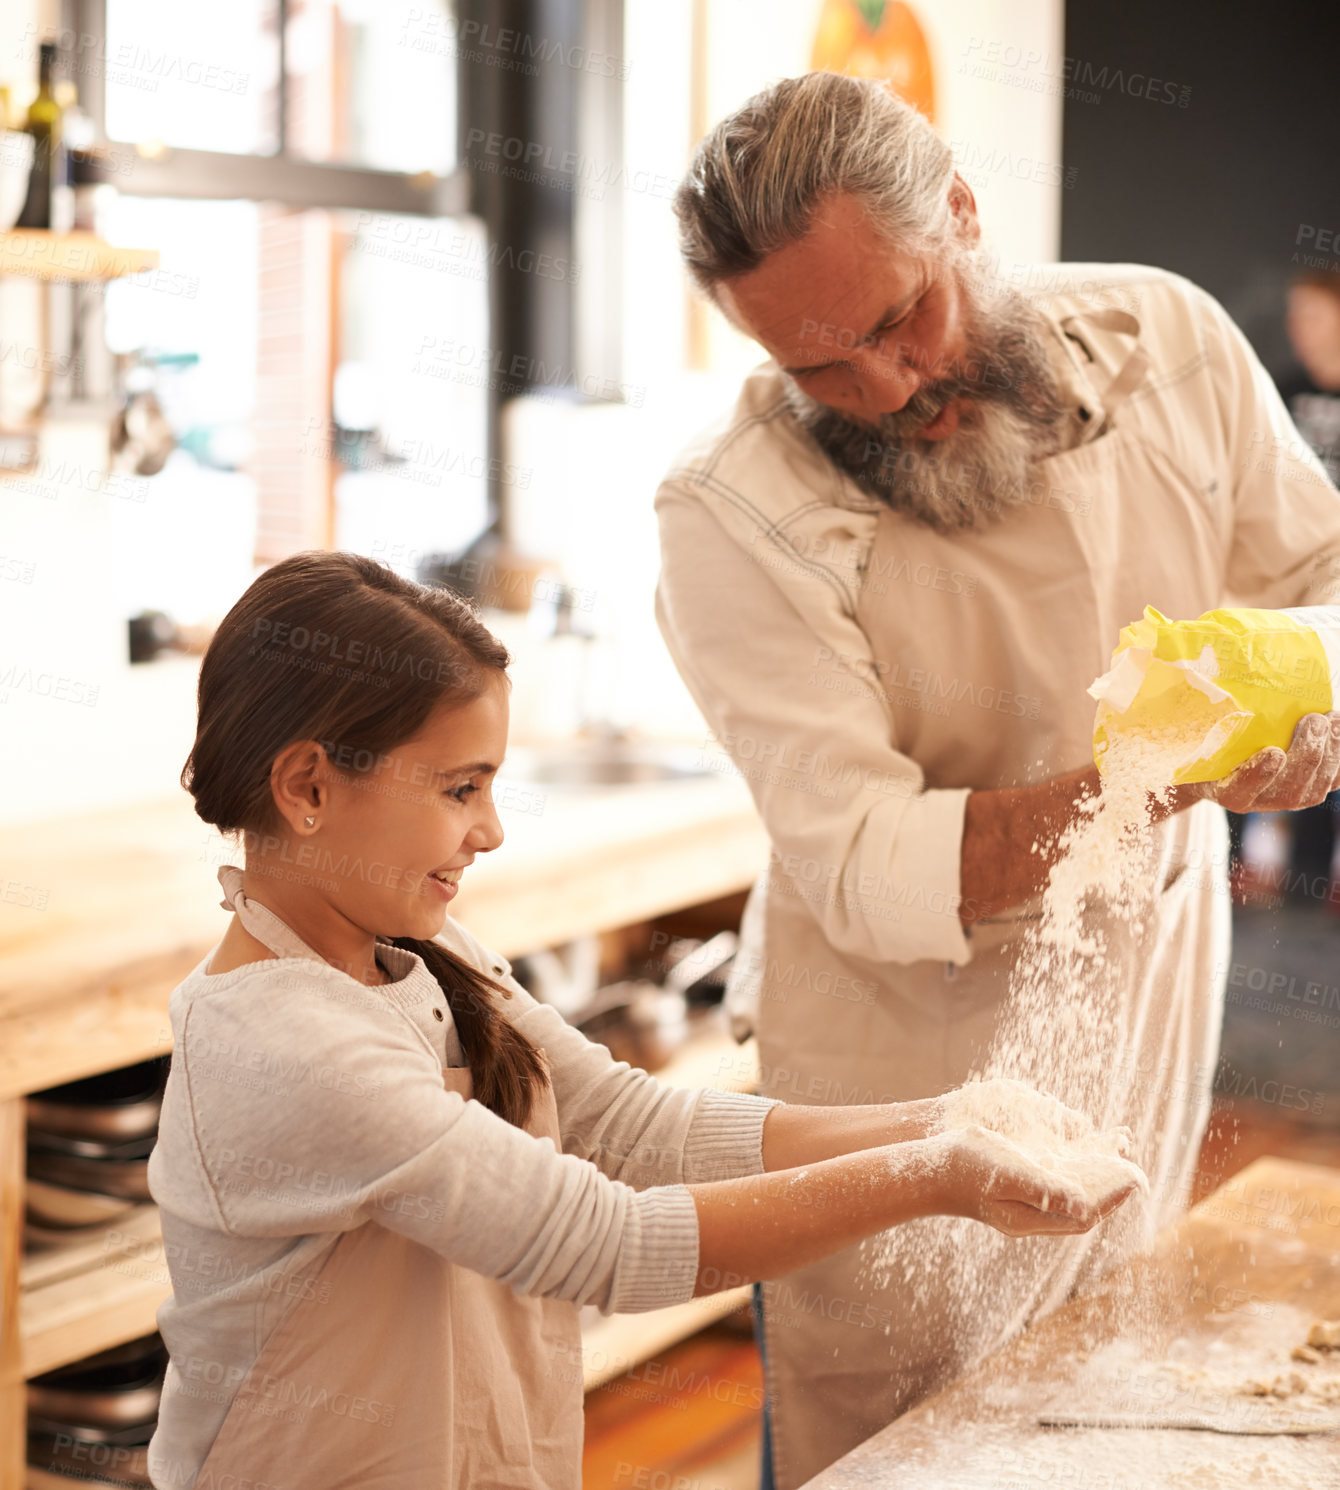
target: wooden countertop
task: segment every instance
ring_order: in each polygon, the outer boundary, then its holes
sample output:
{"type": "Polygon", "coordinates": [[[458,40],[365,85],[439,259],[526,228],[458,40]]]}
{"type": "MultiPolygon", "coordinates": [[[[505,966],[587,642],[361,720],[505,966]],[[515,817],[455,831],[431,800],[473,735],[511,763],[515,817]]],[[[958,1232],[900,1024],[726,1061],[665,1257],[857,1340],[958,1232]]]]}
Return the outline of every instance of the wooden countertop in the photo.
{"type": "MultiPolygon", "coordinates": [[[[226,923],[216,876],[219,865],[240,861],[238,851],[199,821],[185,792],[162,801],[54,822],[0,828],[0,1099],[162,1053],[170,1044],[166,1010],[169,992],[221,937],[226,923]]],[[[585,934],[626,925],[748,887],[766,862],[767,840],[743,781],[718,774],[680,781],[575,792],[552,790],[522,798],[531,811],[500,810],[507,844],[472,868],[452,913],[487,944],[509,957],[585,934]]]]}
{"type": "Polygon", "coordinates": [[[1049,1316],[1011,1345],[808,1481],[805,1490],[950,1490],[1045,1485],[1054,1490],[1110,1490],[1281,1485],[1340,1486],[1340,1434],[1287,1435],[1274,1431],[1290,1414],[1289,1399],[1225,1395],[1164,1360],[1223,1361],[1228,1340],[1262,1341],[1259,1371],[1327,1371],[1340,1380],[1340,1362],[1296,1366],[1288,1357],[1312,1318],[1340,1318],[1340,1170],[1267,1158],[1252,1163],[1161,1235],[1152,1253],[1113,1273],[1100,1288],[1049,1316]],[[1146,1427],[1042,1427],[1036,1419],[1045,1408],[1118,1403],[1094,1394],[1095,1362],[1119,1360],[1122,1415],[1145,1421],[1170,1415],[1211,1414],[1220,1431],[1146,1427]]]}

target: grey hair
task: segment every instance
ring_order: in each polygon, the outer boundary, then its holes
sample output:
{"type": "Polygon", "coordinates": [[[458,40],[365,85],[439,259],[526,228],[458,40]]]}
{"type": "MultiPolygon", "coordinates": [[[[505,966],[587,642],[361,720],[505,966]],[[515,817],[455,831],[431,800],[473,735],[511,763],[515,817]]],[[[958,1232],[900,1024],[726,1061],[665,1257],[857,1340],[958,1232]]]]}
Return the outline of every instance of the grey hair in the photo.
{"type": "Polygon", "coordinates": [[[701,140],[672,204],[680,225],[680,250],[696,285],[710,296],[720,282],[752,271],[767,255],[804,237],[820,203],[834,193],[850,194],[864,205],[877,232],[914,253],[940,244],[948,229],[947,190],[953,171],[953,154],[924,116],[877,81],[822,71],[782,80],[755,95],[701,140]]]}

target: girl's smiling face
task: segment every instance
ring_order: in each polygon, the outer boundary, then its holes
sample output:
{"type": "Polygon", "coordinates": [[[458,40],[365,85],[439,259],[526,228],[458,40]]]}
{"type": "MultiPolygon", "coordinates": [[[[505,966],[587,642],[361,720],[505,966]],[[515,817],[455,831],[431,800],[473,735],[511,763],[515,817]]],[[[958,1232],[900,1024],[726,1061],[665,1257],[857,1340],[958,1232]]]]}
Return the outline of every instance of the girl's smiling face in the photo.
{"type": "Polygon", "coordinates": [[[356,751],[328,741],[320,750],[311,741],[291,747],[277,758],[271,780],[276,804],[290,826],[294,840],[286,848],[290,863],[309,860],[311,881],[328,909],[316,917],[337,943],[347,944],[352,936],[431,938],[441,931],[462,873],[480,853],[498,848],[504,837],[492,799],[492,782],[505,754],[508,724],[508,693],[503,673],[491,677],[479,697],[465,704],[436,709],[416,735],[381,756],[366,770],[356,751]]]}

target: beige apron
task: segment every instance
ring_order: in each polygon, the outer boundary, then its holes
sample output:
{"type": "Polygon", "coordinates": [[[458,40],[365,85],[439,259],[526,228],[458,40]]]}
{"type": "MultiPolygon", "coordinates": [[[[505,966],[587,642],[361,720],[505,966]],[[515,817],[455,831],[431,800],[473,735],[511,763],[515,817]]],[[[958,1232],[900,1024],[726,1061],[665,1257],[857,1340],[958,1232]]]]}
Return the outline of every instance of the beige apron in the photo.
{"type": "MultiPolygon", "coordinates": [[[[583,1391],[578,1310],[568,1302],[517,1296],[508,1286],[463,1268],[411,1240],[369,1221],[338,1236],[315,1275],[316,1282],[273,1329],[236,1397],[195,1481],[195,1490],[264,1483],[290,1490],[476,1490],[579,1489],[581,1477],[583,1391]]],[[[227,901],[248,931],[280,956],[317,956],[272,911],[236,894],[227,901]]],[[[546,1085],[526,1130],[562,1148],[554,1096],[546,1085]]],[[[462,1067],[443,1069],[444,1086],[470,1099],[471,1073],[462,1067]]]]}
{"type": "MultiPolygon", "coordinates": [[[[1229,932],[1226,823],[1221,809],[1205,802],[1162,825],[1157,895],[1140,935],[1105,920],[1121,1017],[1096,1120],[1131,1125],[1155,1198],[1082,1238],[991,1243],[986,1311],[957,1312],[952,1267],[936,1263],[928,1222],[879,1240],[899,1250],[895,1267],[872,1267],[869,1243],[764,1285],[764,1322],[776,1485],[793,1490],[1093,1276],[1126,1255],[1185,1204],[1206,1119],[1218,1043],[1229,932]],[[923,1282],[920,1300],[903,1280],[904,1266],[923,1282]]],[[[887,510],[879,515],[870,573],[911,562],[978,577],[974,597],[924,589],[913,608],[867,584],[857,614],[881,671],[893,745],[923,767],[927,788],[996,788],[1040,781],[1091,761],[1093,708],[1085,689],[1107,666],[1118,632],[1152,603],[1170,615],[1195,615],[1222,603],[1223,554],[1209,510],[1133,429],[1113,420],[1094,439],[1032,466],[1038,499],[987,529],[942,535],[887,510]],[[927,707],[932,691],[911,685],[933,675],[949,708],[927,707]]],[[[765,958],[756,1017],[764,1093],[786,1100],[830,1105],[916,1099],[960,1085],[987,1054],[1030,907],[975,925],[970,963],[877,964],[839,953],[827,943],[800,893],[773,862],[763,905],[765,958]],[[819,990],[878,988],[868,1003],[819,990]]],[[[1104,391],[1109,420],[1145,370],[1138,348],[1104,391]]]]}

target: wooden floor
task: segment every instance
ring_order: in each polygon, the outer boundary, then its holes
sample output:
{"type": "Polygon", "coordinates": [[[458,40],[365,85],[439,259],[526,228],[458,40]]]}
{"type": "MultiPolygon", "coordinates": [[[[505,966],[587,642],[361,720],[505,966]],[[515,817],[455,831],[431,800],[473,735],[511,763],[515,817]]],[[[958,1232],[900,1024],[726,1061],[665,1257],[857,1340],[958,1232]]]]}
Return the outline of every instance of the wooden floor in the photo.
{"type": "MultiPolygon", "coordinates": [[[[762,1374],[746,1311],[726,1323],[712,1327],[587,1397],[583,1490],[757,1490],[762,1374]]],[[[1216,1101],[1199,1160],[1195,1197],[1204,1196],[1256,1158],[1266,1154],[1340,1167],[1340,1128],[1290,1123],[1277,1108],[1234,1099],[1216,1101]]]]}
{"type": "Polygon", "coordinates": [[[762,1373],[746,1310],[728,1322],[715,1325],[621,1378],[587,1395],[583,1486],[585,1490],[752,1490],[758,1485],[759,1423],[763,1392],[762,1373]]]}

